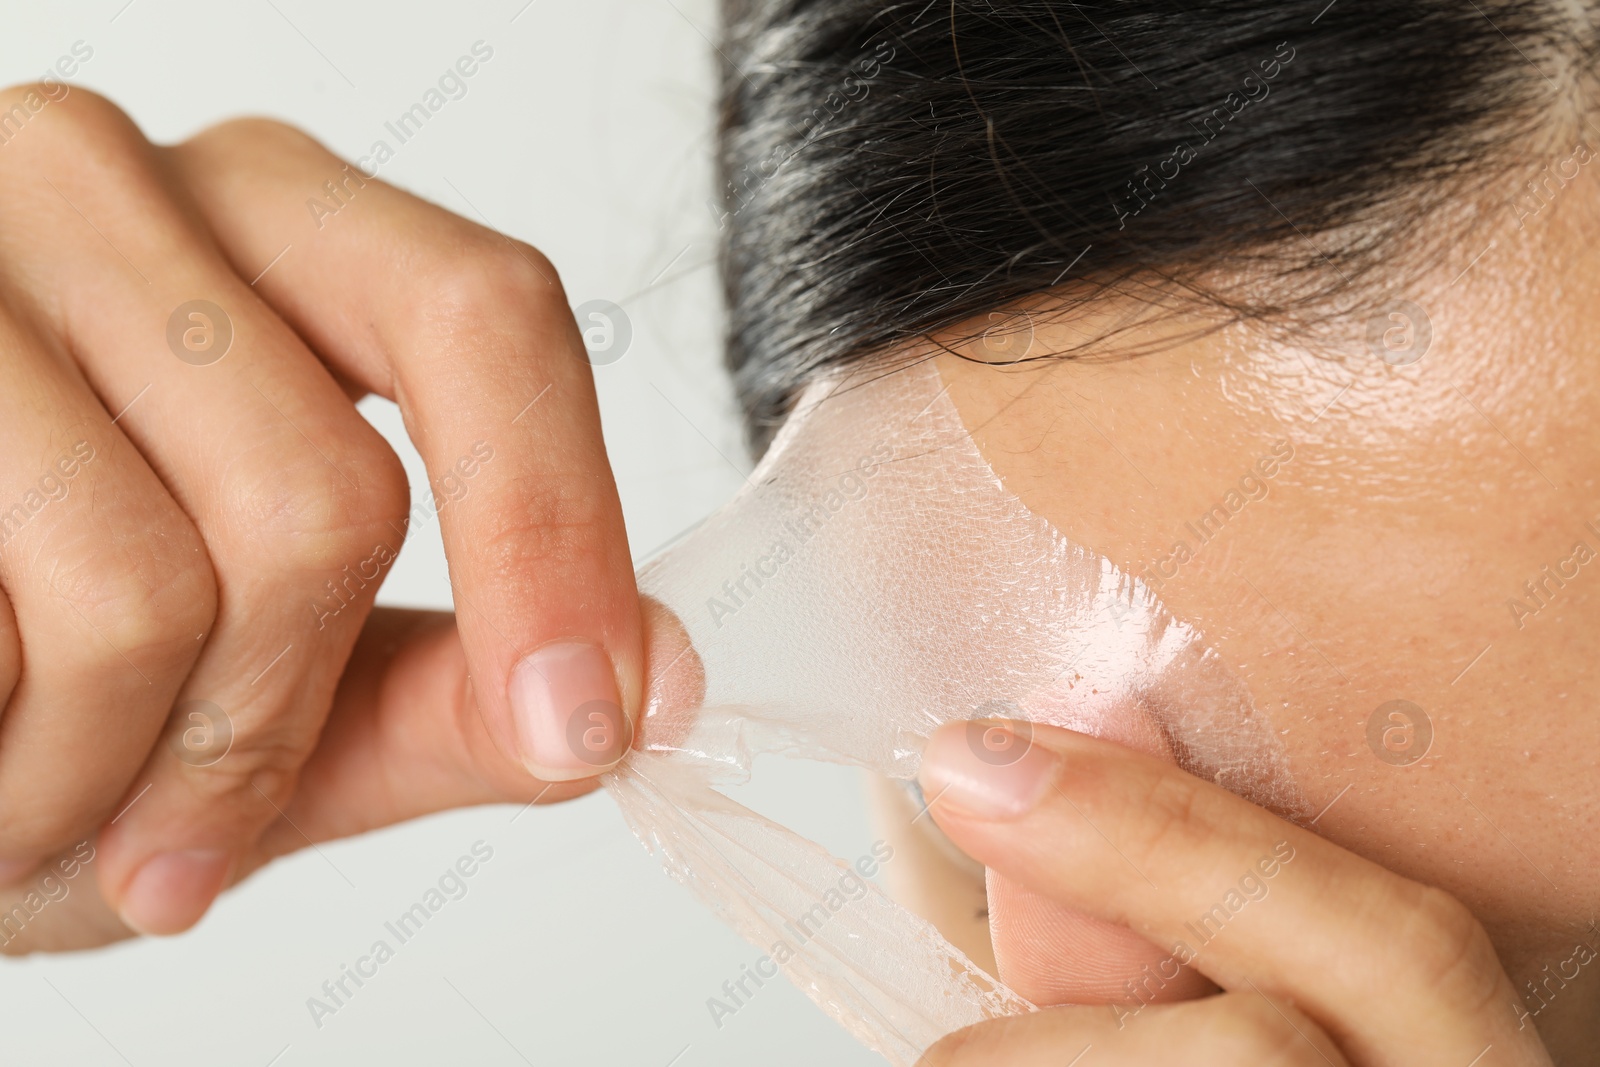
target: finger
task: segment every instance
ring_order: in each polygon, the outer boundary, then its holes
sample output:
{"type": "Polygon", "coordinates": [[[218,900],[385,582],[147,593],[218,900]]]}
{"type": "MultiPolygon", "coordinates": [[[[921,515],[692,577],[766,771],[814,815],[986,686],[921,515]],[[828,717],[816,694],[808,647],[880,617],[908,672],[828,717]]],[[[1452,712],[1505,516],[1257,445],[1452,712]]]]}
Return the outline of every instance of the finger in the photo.
{"type": "Polygon", "coordinates": [[[453,616],[447,613],[380,609],[373,614],[357,643],[317,750],[303,770],[297,793],[260,841],[257,854],[261,859],[454,807],[501,802],[554,802],[592,789],[593,780],[559,784],[535,781],[496,747],[484,729],[453,616]]]}
{"type": "Polygon", "coordinates": [[[1170,953],[1123,925],[1102,920],[1067,906],[991,869],[986,878],[991,937],[1000,978],[1024,998],[1037,1005],[1126,1003],[1138,1000],[1154,1003],[1194,998],[1216,990],[1214,984],[1190,967],[1166,968],[1172,972],[1156,983],[1147,978],[1163,965],[1170,953]]]}
{"type": "Polygon", "coordinates": [[[604,450],[591,372],[578,331],[552,267],[537,252],[359,173],[296,132],[258,122],[223,126],[175,150],[174,160],[227,253],[246,276],[281,255],[255,286],[344,379],[397,400],[440,499],[414,518],[429,519],[437,509],[480,709],[501,748],[538,778],[569,779],[598,773],[625,753],[642,695],[642,648],[638,600],[619,502],[604,450]],[[322,212],[307,211],[310,198],[321,198],[322,212]]]}
{"type": "MultiPolygon", "coordinates": [[[[4,708],[20,679],[22,660],[19,629],[9,598],[0,590],[0,709],[4,708]]],[[[0,859],[0,887],[11,886],[37,868],[37,861],[30,857],[12,860],[0,859]]],[[[0,545],[6,538],[2,527],[0,527],[0,545]]],[[[0,516],[0,525],[5,522],[0,516]]]]}
{"type": "MultiPolygon", "coordinates": [[[[547,784],[530,780],[521,766],[507,759],[489,738],[475,706],[453,617],[446,613],[380,609],[372,613],[355,648],[318,747],[298,775],[294,795],[284,801],[273,822],[226,874],[235,883],[280,855],[435,812],[477,804],[513,802],[524,805],[553,803],[591,791],[595,780],[547,784]]],[[[140,931],[120,917],[92,876],[57,877],[63,887],[38,892],[51,905],[29,909],[25,895],[43,874],[71,856],[71,851],[47,861],[41,872],[9,893],[0,889],[0,953],[12,955],[84,949],[134,936],[140,931]]],[[[103,863],[96,842],[87,841],[80,850],[85,868],[103,863]]]]}
{"type": "Polygon", "coordinates": [[[988,1067],[993,1064],[1021,1067],[1161,1067],[1180,1062],[1187,1067],[1268,1067],[1342,1067],[1349,1062],[1325,1033],[1290,1004],[1252,993],[1220,995],[1189,1003],[1152,1008],[1132,1027],[1107,1007],[1055,1007],[1035,1013],[990,1021],[950,1034],[926,1052],[918,1067],[988,1067]]]}
{"type": "MultiPolygon", "coordinates": [[[[491,739],[473,701],[464,655],[449,614],[382,609],[373,613],[355,649],[323,738],[299,778],[296,793],[254,849],[235,865],[230,877],[236,882],[276,857],[318,843],[372,830],[437,811],[482,803],[515,803],[506,823],[527,817],[529,808],[581,795],[595,788],[594,778],[553,784],[530,781],[522,765],[506,757],[491,739]]],[[[47,861],[36,875],[9,894],[0,890],[0,954],[85,949],[134,935],[105,902],[91,878],[77,878],[96,861],[95,841],[86,839],[47,861]],[[53,870],[60,885],[41,886],[36,900],[26,899],[31,887],[53,870]],[[19,902],[28,915],[12,914],[19,902]]],[[[645,601],[649,676],[647,705],[668,719],[669,736],[678,710],[703,705],[704,673],[680,622],[658,603],[645,601]]]]}
{"type": "Polygon", "coordinates": [[[921,782],[930,795],[943,793],[932,814],[956,843],[982,863],[1068,907],[1129,927],[1167,950],[1173,965],[1188,963],[1228,990],[1257,991],[1293,1000],[1359,1064],[1467,1063],[1492,1044],[1501,1063],[1540,1063],[1537,1039],[1517,1029],[1515,994],[1482,927],[1447,894],[1407,881],[1172,766],[1112,743],[1037,724],[1019,759],[1005,767],[983,762],[966,746],[962,727],[938,730],[929,745],[921,782]]]}
{"type": "Polygon", "coordinates": [[[407,493],[400,463],[310,351],[236,276],[174,194],[142,136],[114,106],[83,91],[64,100],[12,164],[17,169],[4,219],[26,211],[32,227],[56,235],[51,242],[17,242],[7,248],[3,270],[27,300],[57,334],[71,337],[77,361],[100,397],[121,407],[119,423],[199,530],[215,572],[221,608],[181,692],[170,734],[129,787],[120,816],[101,836],[98,876],[129,922],[149,932],[175,933],[196,921],[220,889],[237,854],[272,820],[315,741],[345,660],[387,564],[397,552],[407,493]],[[79,166],[91,152],[95,167],[79,166]]]}
{"type": "MultiPolygon", "coordinates": [[[[1148,978],[1169,954],[1125,926],[1097,919],[1033,891],[992,869],[986,873],[990,933],[1000,978],[1036,1005],[1162,1002],[1192,998],[1216,991],[1213,983],[1191,968],[1182,967],[1156,984],[1148,978]]],[[[1093,734],[1175,765],[1177,760],[1168,739],[1137,701],[1120,701],[1097,710],[1093,734]]],[[[1021,707],[1026,720],[1070,728],[1083,720],[1081,702],[1068,677],[1026,697],[1021,707]]]]}
{"type": "Polygon", "coordinates": [[[213,621],[217,596],[205,550],[196,530],[62,355],[51,356],[47,340],[0,310],[0,358],[6,365],[7,388],[0,392],[0,453],[12,459],[0,471],[0,581],[16,614],[2,636],[10,694],[0,725],[0,856],[24,869],[111,817],[157,735],[213,621]],[[11,644],[14,634],[24,653],[19,671],[11,644]]]}
{"type": "Polygon", "coordinates": [[[89,949],[133,936],[132,930],[123,924],[101,895],[92,872],[97,855],[93,836],[81,839],[44,860],[29,877],[11,886],[0,888],[0,956],[20,956],[38,952],[63,952],[89,949]]]}
{"type": "MultiPolygon", "coordinates": [[[[379,609],[373,615],[356,646],[319,748],[304,768],[298,792],[247,863],[248,868],[309,844],[360,833],[441,810],[482,803],[546,804],[580,795],[594,787],[594,778],[551,783],[529,779],[521,763],[507,756],[490,735],[479,709],[454,617],[442,613],[379,609]]],[[[665,720],[664,733],[672,734],[681,708],[700,706],[704,674],[679,619],[657,602],[645,601],[648,679],[646,704],[665,720]]]]}

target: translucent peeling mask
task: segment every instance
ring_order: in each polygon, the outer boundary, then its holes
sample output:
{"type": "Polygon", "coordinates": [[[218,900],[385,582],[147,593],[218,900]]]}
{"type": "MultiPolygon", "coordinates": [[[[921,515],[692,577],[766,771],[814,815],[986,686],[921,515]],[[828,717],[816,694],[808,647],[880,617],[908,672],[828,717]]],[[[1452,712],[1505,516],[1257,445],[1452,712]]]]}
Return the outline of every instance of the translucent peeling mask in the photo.
{"type": "MultiPolygon", "coordinates": [[[[1288,775],[1283,749],[1242,685],[1190,627],[1169,615],[1149,589],[1095,553],[1068,541],[1008,492],[978,452],[931,363],[892,372],[865,371],[811,386],[743,491],[696,530],[641,570],[640,589],[676,614],[691,646],[658,673],[636,751],[606,781],[631,826],[665,866],[855,1036],[895,1064],[909,1064],[951,1030],[1032,1006],[983,972],[927,923],[896,905],[851,866],[717,792],[715,786],[743,779],[762,751],[854,765],[898,779],[913,779],[928,735],[946,721],[1010,718],[1052,723],[1166,755],[1188,770],[1287,816],[1304,814],[1304,799],[1288,775]]],[[[989,735],[976,726],[968,735],[981,749],[989,735]]]]}

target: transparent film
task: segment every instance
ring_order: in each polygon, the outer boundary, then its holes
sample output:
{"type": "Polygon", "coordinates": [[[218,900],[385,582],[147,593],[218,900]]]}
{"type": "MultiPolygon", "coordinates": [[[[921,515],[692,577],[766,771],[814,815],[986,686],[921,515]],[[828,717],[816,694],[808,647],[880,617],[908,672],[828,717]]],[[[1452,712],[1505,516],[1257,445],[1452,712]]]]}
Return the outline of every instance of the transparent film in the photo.
{"type": "Polygon", "coordinates": [[[1154,748],[1191,772],[1288,816],[1303,814],[1306,802],[1290,778],[1281,744],[1241,683],[1190,626],[1170,616],[1149,588],[1092,551],[1070,542],[1007,490],[978,451],[932,364],[892,371],[862,371],[811,386],[743,490],[720,511],[640,570],[641,590],[677,615],[690,644],[652,677],[650,703],[633,753],[606,781],[632,828],[668,869],[855,1036],[896,1064],[909,1064],[944,1034],[985,1019],[1032,1009],[913,915],[820,847],[725,797],[716,787],[746,778],[756,755],[768,752],[853,765],[893,778],[913,779],[928,735],[946,721],[1003,718],[1049,723],[1154,748]]]}

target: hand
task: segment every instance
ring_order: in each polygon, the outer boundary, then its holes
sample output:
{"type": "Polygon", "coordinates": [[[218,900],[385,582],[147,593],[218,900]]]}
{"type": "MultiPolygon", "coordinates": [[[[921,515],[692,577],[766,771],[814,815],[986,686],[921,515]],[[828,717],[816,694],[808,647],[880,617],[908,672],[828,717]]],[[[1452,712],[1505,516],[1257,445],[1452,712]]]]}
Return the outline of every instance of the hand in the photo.
{"type": "Polygon", "coordinates": [[[19,106],[31,117],[0,149],[0,459],[0,700],[0,881],[18,882],[50,856],[99,834],[93,868],[105,899],[131,927],[172,933],[196,922],[220,888],[257,860],[259,838],[292,800],[384,571],[414,523],[440,522],[459,605],[463,697],[505,768],[501,793],[532,798],[551,780],[587,778],[622,755],[642,687],[641,623],[630,558],[583,345],[552,266],[536,251],[359,174],[297,131],[266,121],[229,122],[174,148],[153,147],[112,104],[57,84],[0,92],[0,113],[19,106]],[[401,464],[352,406],[367,391],[397,400],[438,499],[410,506],[401,464]],[[582,709],[581,738],[598,713],[607,744],[569,744],[569,720],[582,709]],[[333,216],[307,211],[312,198],[341,205],[333,216]]]}
{"type": "Polygon", "coordinates": [[[1124,1004],[1053,1008],[963,1029],[929,1050],[924,1062],[941,1067],[998,1063],[1060,1067],[1091,1048],[1084,1065],[1296,1065],[1530,1067],[1551,1062],[1484,930],[1466,908],[1445,893],[1400,877],[1156,758],[1107,741],[1035,724],[1024,755],[1006,767],[983,761],[968,747],[966,722],[938,730],[929,745],[920,780],[938,825],[961,849],[1010,881],[1093,920],[1125,927],[1167,951],[1140,975],[1124,1004]],[[1197,972],[1222,989],[1216,996],[1161,1003],[1162,988],[1182,972],[1197,972]]]}
{"type": "MultiPolygon", "coordinates": [[[[355,646],[316,748],[300,770],[293,795],[282,801],[282,813],[240,857],[230,877],[236,883],[276,857],[325,841],[351,836],[443,810],[488,803],[547,804],[569,799],[594,789],[594,778],[541,784],[501,751],[474,699],[464,651],[451,614],[379,608],[373,612],[355,646]]],[[[93,870],[98,861],[97,842],[90,837],[50,858],[35,876],[0,893],[0,955],[87,949],[136,935],[95,890],[93,870]]],[[[643,602],[649,707],[698,707],[703,694],[703,674],[678,618],[648,598],[643,602]]]]}

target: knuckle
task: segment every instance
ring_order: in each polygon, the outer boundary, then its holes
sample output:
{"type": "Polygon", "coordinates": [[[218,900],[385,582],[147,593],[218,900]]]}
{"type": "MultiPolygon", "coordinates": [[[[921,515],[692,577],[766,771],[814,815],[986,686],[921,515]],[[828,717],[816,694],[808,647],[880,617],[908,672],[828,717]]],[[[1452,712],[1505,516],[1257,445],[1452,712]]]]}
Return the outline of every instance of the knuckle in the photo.
{"type": "Polygon", "coordinates": [[[1470,910],[1448,893],[1429,886],[1415,885],[1416,899],[1408,910],[1395,944],[1419,987],[1453,1003],[1479,1007],[1493,1002],[1500,988],[1501,970],[1497,954],[1484,928],[1470,910]]]}
{"type": "Polygon", "coordinates": [[[531,575],[571,562],[594,558],[613,525],[621,525],[598,495],[579,485],[544,484],[507,487],[520,503],[514,508],[479,508],[469,517],[458,515],[456,520],[470,525],[468,533],[475,557],[493,573],[504,576],[531,575]]]}
{"type": "Polygon", "coordinates": [[[185,517],[172,516],[152,522],[140,544],[106,549],[106,544],[117,545],[117,537],[91,543],[80,542],[58,558],[49,579],[54,591],[84,617],[116,652],[116,656],[165,664],[190,661],[198,652],[197,636],[209,631],[217,615],[218,595],[216,579],[203,540],[185,517]]]}
{"type": "Polygon", "coordinates": [[[448,334],[472,332],[512,316],[531,314],[542,317],[552,314],[570,317],[559,276],[552,262],[534,247],[486,230],[477,230],[458,250],[434,265],[422,279],[421,291],[428,296],[416,304],[430,327],[448,334]]]}
{"type": "MultiPolygon", "coordinates": [[[[244,720],[235,727],[226,752],[214,761],[184,765],[182,774],[187,786],[205,808],[230,798],[243,798],[249,806],[265,805],[261,797],[279,804],[291,791],[297,773],[314,748],[317,735],[316,724],[277,718],[260,721],[244,720]]],[[[186,724],[176,720],[171,728],[174,734],[184,729],[186,724]]]]}
{"type": "Polygon", "coordinates": [[[91,148],[101,151],[112,145],[144,142],[128,116],[108,99],[87,89],[69,86],[65,83],[36,82],[14,85],[0,90],[0,138],[9,139],[42,115],[48,115],[48,121],[37,124],[41,142],[64,142],[73,152],[91,148]]]}
{"type": "Polygon", "coordinates": [[[320,572],[351,562],[352,556],[371,549],[375,538],[389,543],[403,536],[410,492],[402,464],[387,444],[363,423],[343,439],[324,448],[326,459],[309,448],[296,449],[291,456],[264,456],[242,475],[228,479],[222,508],[232,535],[230,543],[245,546],[246,556],[271,559],[273,568],[287,573],[320,572]]]}
{"type": "Polygon", "coordinates": [[[190,184],[203,191],[226,175],[243,172],[297,183],[303,181],[308,172],[327,172],[330,177],[340,161],[338,156],[304,130],[274,119],[248,116],[228,120],[206,128],[167,150],[180,173],[190,184]]]}
{"type": "Polygon", "coordinates": [[[552,305],[566,309],[566,298],[556,265],[533,245],[517,239],[495,234],[491,243],[496,246],[496,266],[524,297],[531,292],[548,299],[552,305]]]}
{"type": "Polygon", "coordinates": [[[245,116],[224,121],[208,127],[186,141],[185,145],[208,150],[272,150],[283,153],[325,155],[327,151],[322,144],[302,129],[278,120],[257,116],[245,116]]]}

